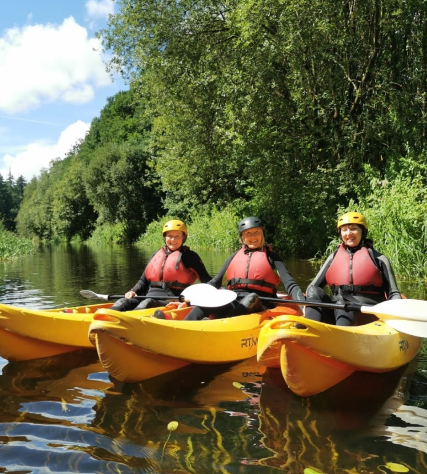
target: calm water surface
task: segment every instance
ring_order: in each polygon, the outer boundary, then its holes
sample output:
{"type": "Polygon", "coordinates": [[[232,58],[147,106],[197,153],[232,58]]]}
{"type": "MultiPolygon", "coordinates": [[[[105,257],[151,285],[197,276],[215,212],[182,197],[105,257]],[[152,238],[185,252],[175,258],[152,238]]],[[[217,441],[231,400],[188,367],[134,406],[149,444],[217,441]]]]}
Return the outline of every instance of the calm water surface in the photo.
{"type": "MultiPolygon", "coordinates": [[[[358,374],[321,395],[305,399],[294,396],[287,389],[277,371],[265,371],[253,360],[220,367],[190,367],[138,384],[120,385],[111,381],[99,362],[94,351],[90,351],[25,363],[10,363],[0,358],[0,473],[220,473],[267,474],[280,472],[291,473],[395,473],[397,464],[417,473],[427,473],[427,361],[421,358],[404,370],[382,375],[358,374]],[[176,431],[167,431],[171,420],[179,423],[176,431]]],[[[42,249],[38,254],[10,263],[0,263],[0,303],[35,308],[51,308],[86,304],[78,292],[82,289],[90,289],[98,293],[124,293],[137,281],[151,252],[138,248],[109,247],[97,248],[77,245],[42,249]]],[[[308,262],[288,261],[289,269],[304,290],[318,269],[308,262]]],[[[210,273],[214,275],[228,255],[214,252],[200,252],[210,273]]],[[[425,285],[400,280],[399,285],[408,297],[426,299],[425,285]]]]}

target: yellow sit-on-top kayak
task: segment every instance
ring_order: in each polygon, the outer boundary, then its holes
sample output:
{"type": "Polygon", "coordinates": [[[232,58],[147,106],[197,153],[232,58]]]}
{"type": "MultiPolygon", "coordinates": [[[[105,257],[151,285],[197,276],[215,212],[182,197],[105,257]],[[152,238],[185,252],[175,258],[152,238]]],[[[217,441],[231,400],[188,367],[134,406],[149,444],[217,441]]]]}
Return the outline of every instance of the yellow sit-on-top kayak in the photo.
{"type": "Polygon", "coordinates": [[[280,368],[284,379],[289,388],[296,394],[303,397],[315,395],[328,389],[342,381],[356,371],[380,373],[391,371],[407,364],[418,354],[422,338],[400,332],[372,316],[365,324],[349,327],[337,326],[309,320],[301,317],[283,315],[265,324],[259,334],[257,357],[259,363],[267,367],[280,368]],[[299,328],[297,322],[303,326],[299,328]]]}
{"type": "Polygon", "coordinates": [[[136,311],[125,313],[118,312],[108,309],[99,310],[89,328],[89,339],[96,346],[100,360],[104,367],[115,380],[122,382],[137,382],[178,369],[193,363],[200,364],[221,364],[240,361],[256,356],[259,331],[264,324],[278,315],[286,313],[301,314],[298,307],[288,308],[282,306],[274,309],[242,316],[220,319],[213,319],[198,321],[182,321],[191,308],[166,311],[171,319],[167,320],[138,316],[136,311]]]}
{"type": "Polygon", "coordinates": [[[110,307],[112,303],[101,304],[86,306],[45,310],[35,310],[0,304],[0,356],[10,361],[22,361],[48,357],[81,349],[94,349],[87,338],[88,330],[94,314],[98,309],[110,307]]]}

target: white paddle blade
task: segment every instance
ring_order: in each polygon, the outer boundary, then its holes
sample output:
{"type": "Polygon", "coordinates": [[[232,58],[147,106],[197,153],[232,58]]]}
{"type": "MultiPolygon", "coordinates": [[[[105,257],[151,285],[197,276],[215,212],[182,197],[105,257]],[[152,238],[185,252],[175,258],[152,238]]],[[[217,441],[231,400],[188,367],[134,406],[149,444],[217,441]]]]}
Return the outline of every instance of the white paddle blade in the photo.
{"type": "Polygon", "coordinates": [[[425,322],[409,320],[395,319],[389,319],[383,322],[387,325],[399,332],[418,337],[427,338],[427,325],[425,322]]]}
{"type": "Polygon", "coordinates": [[[219,290],[208,284],[197,284],[186,288],[181,293],[185,300],[189,302],[192,306],[199,306],[212,308],[216,307],[220,307],[228,304],[236,299],[237,295],[235,292],[229,290],[221,289],[219,290]]]}
{"type": "Polygon", "coordinates": [[[108,295],[105,295],[97,294],[94,292],[90,290],[81,290],[80,293],[83,297],[91,299],[101,299],[107,301],[108,301],[108,295]]]}
{"type": "Polygon", "coordinates": [[[218,290],[213,286],[208,284],[202,283],[192,285],[184,289],[181,294],[185,300],[189,300],[192,301],[192,299],[202,297],[204,296],[209,297],[209,295],[215,296],[218,290]]]}
{"type": "Polygon", "coordinates": [[[392,300],[387,300],[374,306],[362,306],[361,311],[363,313],[375,314],[380,319],[386,320],[393,319],[418,321],[423,322],[427,322],[427,301],[411,299],[394,299],[392,300]]]}
{"type": "Polygon", "coordinates": [[[193,306],[199,306],[203,307],[214,308],[224,306],[230,303],[236,299],[237,295],[235,292],[228,290],[215,290],[215,293],[209,292],[204,293],[202,292],[198,295],[193,296],[190,300],[190,304],[193,306]]]}

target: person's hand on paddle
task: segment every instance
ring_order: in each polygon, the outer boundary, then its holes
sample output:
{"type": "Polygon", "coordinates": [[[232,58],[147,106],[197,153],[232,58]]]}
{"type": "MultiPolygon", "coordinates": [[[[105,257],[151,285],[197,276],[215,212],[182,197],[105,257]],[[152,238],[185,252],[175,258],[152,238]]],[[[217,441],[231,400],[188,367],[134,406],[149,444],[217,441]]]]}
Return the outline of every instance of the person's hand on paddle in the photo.
{"type": "Polygon", "coordinates": [[[130,299],[136,296],[136,293],[133,291],[132,290],[128,291],[125,295],[125,298],[130,299]]]}

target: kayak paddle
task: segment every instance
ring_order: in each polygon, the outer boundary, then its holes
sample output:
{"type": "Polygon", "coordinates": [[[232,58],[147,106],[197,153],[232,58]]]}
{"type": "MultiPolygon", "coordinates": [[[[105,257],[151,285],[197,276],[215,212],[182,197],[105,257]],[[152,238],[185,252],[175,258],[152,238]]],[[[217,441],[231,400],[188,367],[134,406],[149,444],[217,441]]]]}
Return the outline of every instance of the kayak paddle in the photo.
{"type": "MultiPolygon", "coordinates": [[[[135,296],[134,298],[140,300],[151,298],[157,300],[168,300],[184,302],[192,306],[217,307],[223,306],[231,302],[236,299],[237,295],[235,292],[229,290],[221,289],[219,290],[211,285],[199,283],[199,284],[192,285],[183,290],[180,296],[174,297],[135,296]]],[[[98,299],[110,301],[126,297],[123,295],[112,295],[98,294],[90,290],[81,290],[80,293],[83,297],[93,299],[98,299]]]]}
{"type": "Polygon", "coordinates": [[[282,299],[276,298],[260,297],[261,300],[277,302],[287,304],[303,306],[322,307],[332,309],[341,309],[347,311],[358,311],[362,313],[370,314],[374,315],[391,327],[400,332],[420,337],[427,337],[427,301],[411,299],[401,299],[387,300],[372,306],[352,302],[348,302],[341,304],[300,301],[282,299]]]}
{"type": "MultiPolygon", "coordinates": [[[[107,301],[111,301],[123,298],[125,298],[125,295],[114,295],[98,294],[90,290],[81,290],[80,293],[83,297],[90,299],[99,299],[107,301]]],[[[184,301],[184,299],[180,300],[180,296],[174,297],[163,297],[141,296],[135,296],[134,299],[142,300],[147,298],[151,298],[157,300],[167,300],[184,301]]]]}

